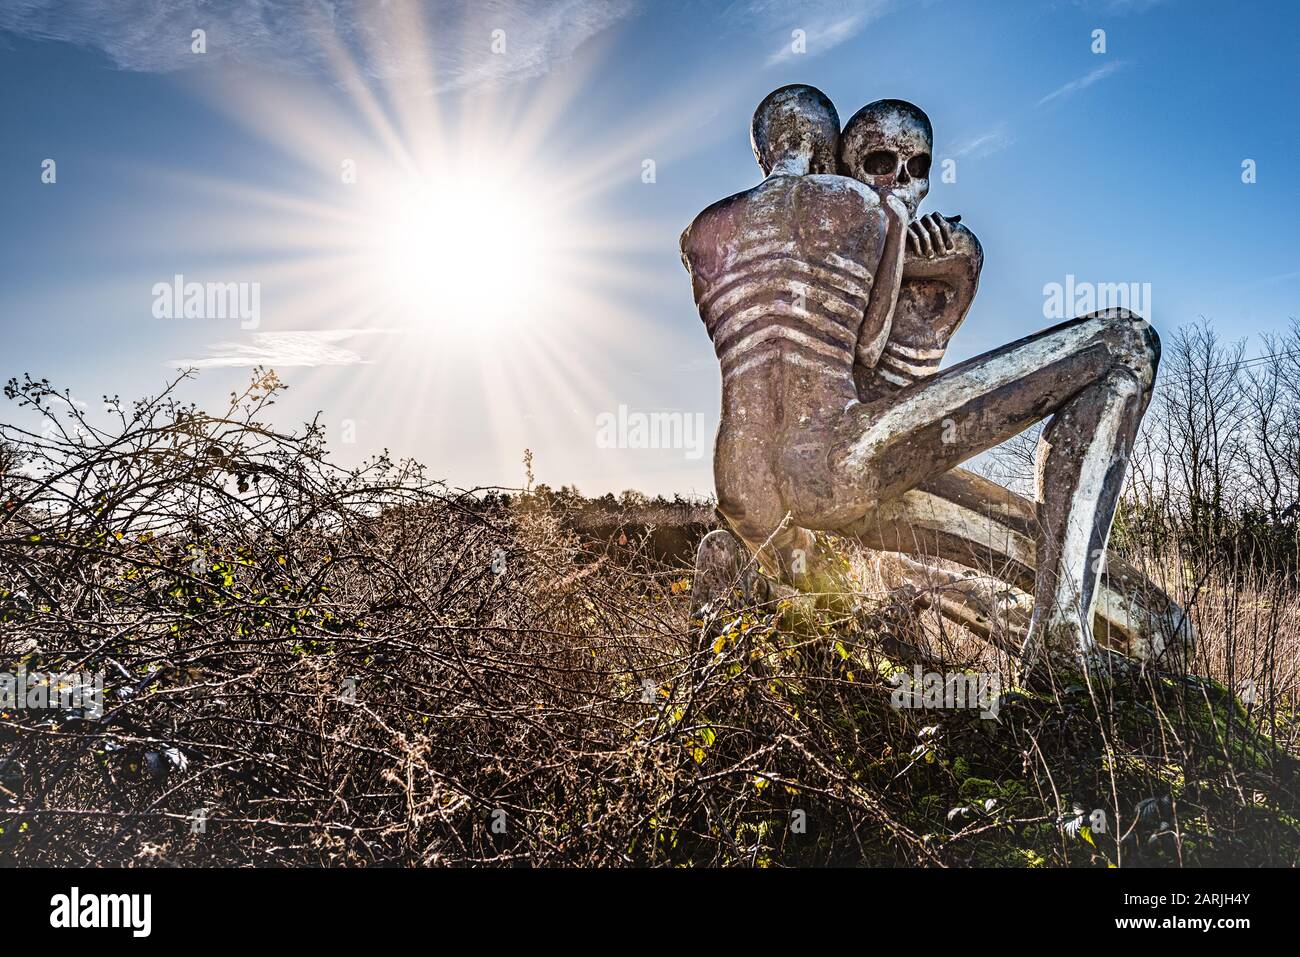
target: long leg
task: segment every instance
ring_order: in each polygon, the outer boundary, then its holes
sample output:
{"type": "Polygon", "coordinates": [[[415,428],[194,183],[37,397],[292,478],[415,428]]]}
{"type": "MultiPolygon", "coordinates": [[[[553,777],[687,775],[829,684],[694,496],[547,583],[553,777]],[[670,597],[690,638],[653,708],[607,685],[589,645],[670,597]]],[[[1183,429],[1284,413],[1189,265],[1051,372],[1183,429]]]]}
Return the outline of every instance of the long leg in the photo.
{"type": "Polygon", "coordinates": [[[873,404],[850,406],[830,459],[836,480],[833,502],[808,501],[808,515],[795,516],[806,525],[842,531],[870,518],[882,502],[888,502],[1052,414],[1041,444],[1037,501],[1037,565],[1034,614],[1022,654],[1028,668],[1042,645],[1091,651],[1090,622],[1100,565],[1133,437],[1148,401],[1159,353],[1158,339],[1149,324],[1125,310],[1114,310],[1065,323],[964,363],[873,404]]]}
{"type": "MultiPolygon", "coordinates": [[[[916,600],[974,633],[1003,647],[1014,638],[1018,649],[1027,631],[1029,615],[1023,612],[1020,592],[1033,592],[1036,563],[1036,513],[1034,503],[968,470],[959,467],[880,507],[873,518],[852,531],[852,538],[878,553],[877,564],[887,585],[914,591],[916,600]],[[934,559],[957,563],[982,573],[978,578],[935,565],[934,559]]],[[[1144,661],[1155,660],[1171,652],[1176,659],[1192,651],[1195,633],[1185,612],[1140,570],[1108,550],[1098,585],[1092,625],[1098,644],[1144,661]]],[[[727,530],[716,530],[702,539],[697,552],[692,616],[705,617],[738,590],[748,604],[772,597],[773,583],[765,581],[735,536],[727,530]]],[[[782,565],[777,558],[766,565],[777,575],[782,565]]],[[[819,590],[803,576],[804,590],[819,590]]],[[[794,585],[789,575],[781,583],[794,585]]]]}
{"type": "Polygon", "coordinates": [[[906,596],[920,606],[931,608],[949,621],[959,625],[983,639],[1007,651],[1018,653],[1028,627],[1032,600],[995,577],[959,571],[915,560],[905,554],[879,552],[874,556],[876,573],[894,596],[906,596]]]}
{"type": "MultiPolygon", "coordinates": [[[[1037,565],[1037,515],[1034,503],[991,481],[963,468],[956,468],[879,507],[873,516],[851,531],[862,544],[877,551],[898,552],[926,560],[940,559],[956,562],[1032,593],[1037,565]]],[[[1106,552],[1093,615],[1093,633],[1102,645],[1146,661],[1157,658],[1171,648],[1180,654],[1189,651],[1196,637],[1183,611],[1142,572],[1112,552],[1106,552]]]]}

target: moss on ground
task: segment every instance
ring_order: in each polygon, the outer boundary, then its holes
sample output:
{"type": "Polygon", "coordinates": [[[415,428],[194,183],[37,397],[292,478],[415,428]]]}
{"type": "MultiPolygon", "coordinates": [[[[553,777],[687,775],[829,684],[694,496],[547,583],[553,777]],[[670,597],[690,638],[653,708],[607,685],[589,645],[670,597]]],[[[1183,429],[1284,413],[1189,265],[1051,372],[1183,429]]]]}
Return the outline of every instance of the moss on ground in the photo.
{"type": "MultiPolygon", "coordinates": [[[[905,668],[879,656],[874,634],[848,631],[842,619],[815,629],[804,615],[792,631],[788,614],[782,626],[760,616],[739,619],[734,633],[715,642],[712,653],[736,662],[725,678],[753,700],[755,677],[762,687],[761,712],[785,715],[783,734],[820,755],[833,755],[838,766],[819,776],[822,794],[802,785],[807,763],[797,758],[783,767],[781,736],[742,721],[735,712],[716,715],[717,735],[700,762],[701,771],[715,771],[752,750],[758,738],[778,742],[757,772],[771,779],[736,811],[732,832],[741,855],[760,865],[936,863],[975,866],[1295,866],[1300,863],[1300,804],[1297,800],[1297,761],[1274,742],[1263,722],[1221,685],[1204,679],[1142,674],[1119,677],[1059,676],[1054,689],[1014,689],[1002,694],[996,718],[982,717],[978,708],[899,708],[888,676],[905,668]],[[878,804],[870,823],[851,810],[857,792],[878,804]]],[[[725,692],[713,696],[713,705],[729,712],[738,702],[725,692]]],[[[690,846],[678,844],[678,851],[690,860],[690,846]]]]}

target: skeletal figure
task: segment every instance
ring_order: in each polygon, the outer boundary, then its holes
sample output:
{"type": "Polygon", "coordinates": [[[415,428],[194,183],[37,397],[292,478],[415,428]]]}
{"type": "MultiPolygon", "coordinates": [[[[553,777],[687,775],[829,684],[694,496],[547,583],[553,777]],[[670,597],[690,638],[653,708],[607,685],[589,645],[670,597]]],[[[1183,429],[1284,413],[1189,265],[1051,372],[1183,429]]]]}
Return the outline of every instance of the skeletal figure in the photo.
{"type": "Polygon", "coordinates": [[[753,144],[766,178],[758,187],[714,203],[682,235],[683,260],[723,371],[722,416],[714,458],[719,510],[768,571],[785,584],[814,591],[832,565],[814,531],[882,541],[906,495],[1050,415],[1041,443],[1033,556],[1034,605],[1021,660],[1029,668],[1044,644],[1056,652],[1092,652],[1091,618],[1105,546],[1131,442],[1149,397],[1160,347],[1148,323],[1120,309],[1061,324],[941,372],[933,372],[946,341],[970,304],[981,258],[977,241],[960,224],[938,216],[911,222],[928,186],[931,133],[923,112],[895,100],[870,105],[851,120],[839,147],[837,117],[827,97],[810,87],[786,87],[766,97],[754,116],[753,144]],[[909,245],[915,268],[905,269],[909,245]]]}
{"type": "Polygon", "coordinates": [[[908,210],[909,220],[903,274],[887,340],[877,362],[869,353],[859,355],[854,371],[861,401],[867,402],[936,374],[949,341],[967,314],[976,291],[983,262],[983,249],[971,230],[960,225],[960,217],[947,218],[936,212],[917,219],[917,208],[928,193],[933,133],[928,117],[916,107],[903,101],[882,99],[863,108],[847,124],[840,143],[840,171],[899,199],[908,210]]]}
{"type": "MultiPolygon", "coordinates": [[[[927,192],[933,130],[924,112],[904,101],[882,100],[864,107],[847,125],[841,143],[841,171],[900,197],[912,215],[902,282],[888,340],[875,368],[861,362],[854,367],[861,401],[868,403],[935,374],[951,338],[967,314],[976,291],[984,254],[977,238],[955,217],[950,219],[934,213],[916,220],[916,210],[927,192]]],[[[861,530],[864,543],[895,551],[952,560],[999,577],[1032,593],[1036,566],[1034,529],[1038,519],[1032,502],[959,467],[925,483],[877,513],[877,525],[861,530]]],[[[1161,655],[1171,637],[1186,645],[1191,639],[1191,628],[1181,610],[1139,572],[1109,552],[1103,560],[1094,628],[1108,643],[1146,660],[1161,655]]],[[[971,593],[968,580],[951,579],[942,610],[970,625],[974,607],[958,612],[955,605],[971,593]]],[[[934,582],[939,570],[918,565],[912,580],[934,582]]]]}

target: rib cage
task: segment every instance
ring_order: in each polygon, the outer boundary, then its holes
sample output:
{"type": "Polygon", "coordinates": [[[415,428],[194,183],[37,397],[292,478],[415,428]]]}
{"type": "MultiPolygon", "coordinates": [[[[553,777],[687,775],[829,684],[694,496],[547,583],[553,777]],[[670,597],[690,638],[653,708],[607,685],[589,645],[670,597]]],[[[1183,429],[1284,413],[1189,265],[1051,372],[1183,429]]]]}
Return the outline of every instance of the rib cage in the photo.
{"type": "Polygon", "coordinates": [[[876,367],[877,374],[886,381],[898,387],[907,386],[937,374],[944,349],[910,347],[890,339],[886,344],[876,367]]]}
{"type": "Polygon", "coordinates": [[[776,354],[772,347],[780,345],[788,361],[841,372],[851,368],[872,279],[871,273],[859,264],[826,250],[815,259],[803,258],[793,242],[753,244],[738,251],[729,268],[714,279],[700,300],[700,311],[721,364],[724,380],[776,354]]]}

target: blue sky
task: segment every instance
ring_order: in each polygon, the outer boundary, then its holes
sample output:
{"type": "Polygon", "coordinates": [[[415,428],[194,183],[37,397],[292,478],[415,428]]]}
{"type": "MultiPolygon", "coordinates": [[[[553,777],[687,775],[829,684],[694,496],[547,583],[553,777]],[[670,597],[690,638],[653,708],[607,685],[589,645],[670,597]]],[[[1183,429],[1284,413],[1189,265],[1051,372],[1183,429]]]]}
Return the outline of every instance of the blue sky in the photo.
{"type": "Polygon", "coordinates": [[[1296,246],[1300,9],[1292,3],[1215,3],[1190,0],[727,2],[421,3],[420,30],[365,3],[253,3],[7,0],[0,10],[0,272],[4,375],[44,375],[85,401],[157,391],[181,363],[202,367],[183,395],[213,408],[263,360],[291,386],[273,419],[288,428],[322,411],[336,454],[346,463],[383,448],[415,457],[456,485],[520,484],[522,449],[534,449],[538,479],[585,490],[712,491],[709,454],[600,447],[596,419],[619,408],[704,415],[708,434],[716,427],[719,375],[677,254],[677,235],[702,207],[759,181],[747,138],[752,107],[772,88],[795,81],[821,86],[845,119],[877,97],[912,99],[933,118],[937,161],[956,159],[956,183],[934,182],[923,209],[959,214],[982,239],[987,256],[979,296],[949,352],[949,364],[1045,326],[1043,286],[1052,282],[1151,283],[1150,317],[1164,334],[1203,315],[1230,338],[1279,329],[1300,312],[1300,264],[1296,246]],[[471,228],[451,215],[401,269],[432,276],[417,322],[375,306],[394,272],[368,252],[382,197],[404,204],[403,176],[432,165],[471,210],[487,195],[501,214],[471,228]],[[262,309],[255,330],[231,318],[157,319],[153,288],[178,273],[195,280],[258,282],[262,309]],[[364,191],[339,185],[340,161],[358,156],[364,191]],[[514,301],[485,276],[529,274],[514,301]],[[438,275],[439,256],[457,264],[458,279],[438,275]],[[206,30],[206,53],[192,52],[192,29],[206,30]],[[1255,160],[1258,181],[1242,183],[1243,160],[1255,160]],[[53,158],[57,181],[42,183],[42,161],[53,158]],[[792,30],[805,31],[806,53],[792,52],[792,30]],[[1105,30],[1106,52],[1091,52],[1095,29],[1105,30]],[[494,30],[503,30],[504,52],[490,50],[494,30]]]}

